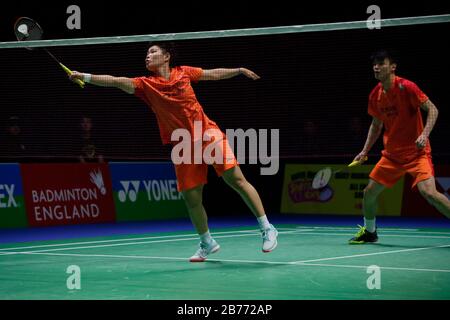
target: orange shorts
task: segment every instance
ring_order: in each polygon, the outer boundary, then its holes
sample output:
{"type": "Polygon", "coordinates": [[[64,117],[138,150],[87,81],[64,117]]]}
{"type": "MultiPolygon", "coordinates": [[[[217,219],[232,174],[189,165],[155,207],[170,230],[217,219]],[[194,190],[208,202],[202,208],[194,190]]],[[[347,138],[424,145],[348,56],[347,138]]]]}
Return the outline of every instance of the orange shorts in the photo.
{"type": "Polygon", "coordinates": [[[414,178],[412,188],[421,181],[428,179],[434,175],[434,170],[431,155],[429,154],[424,154],[408,162],[404,163],[396,162],[384,156],[380,160],[370,174],[370,178],[387,187],[391,187],[402,177],[407,173],[411,175],[414,178]]]}
{"type": "Polygon", "coordinates": [[[230,146],[229,145],[225,135],[223,138],[212,140],[214,141],[203,142],[202,147],[202,158],[196,162],[202,162],[197,164],[194,161],[194,146],[191,150],[191,159],[190,163],[185,163],[175,164],[175,168],[177,180],[177,187],[178,191],[185,191],[207,183],[208,165],[212,164],[218,176],[222,176],[224,172],[238,165],[238,163],[230,146]],[[215,151],[221,152],[215,158],[216,152],[215,151]]]}

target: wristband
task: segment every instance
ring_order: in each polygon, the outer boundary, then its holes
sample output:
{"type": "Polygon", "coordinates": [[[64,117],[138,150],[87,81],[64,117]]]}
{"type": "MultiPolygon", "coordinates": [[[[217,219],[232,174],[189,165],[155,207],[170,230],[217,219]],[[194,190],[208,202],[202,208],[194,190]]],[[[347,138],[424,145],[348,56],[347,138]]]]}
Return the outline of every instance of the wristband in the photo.
{"type": "Polygon", "coordinates": [[[83,80],[84,82],[88,83],[92,82],[91,81],[92,74],[86,73],[84,73],[83,80]]]}

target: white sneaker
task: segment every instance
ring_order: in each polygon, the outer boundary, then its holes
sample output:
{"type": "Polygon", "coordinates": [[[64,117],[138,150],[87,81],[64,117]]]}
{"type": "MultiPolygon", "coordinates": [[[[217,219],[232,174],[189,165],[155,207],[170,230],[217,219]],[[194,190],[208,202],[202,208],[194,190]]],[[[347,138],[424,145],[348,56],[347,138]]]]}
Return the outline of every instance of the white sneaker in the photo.
{"type": "Polygon", "coordinates": [[[263,246],[262,251],[266,253],[270,252],[276,248],[277,244],[277,240],[278,232],[275,227],[271,224],[270,223],[270,227],[268,229],[262,230],[263,246]]]}
{"type": "Polygon", "coordinates": [[[200,242],[199,247],[199,248],[195,254],[191,257],[189,261],[192,262],[204,262],[209,254],[215,253],[216,252],[220,249],[220,245],[213,239],[210,243],[206,243],[200,242]]]}

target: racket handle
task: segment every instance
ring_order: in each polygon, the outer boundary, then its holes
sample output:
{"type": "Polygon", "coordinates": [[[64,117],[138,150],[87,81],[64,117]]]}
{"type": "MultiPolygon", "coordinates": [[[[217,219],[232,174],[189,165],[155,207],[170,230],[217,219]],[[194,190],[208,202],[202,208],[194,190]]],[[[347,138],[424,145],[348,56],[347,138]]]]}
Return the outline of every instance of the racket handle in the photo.
{"type": "Polygon", "coordinates": [[[355,166],[360,165],[364,162],[367,161],[368,157],[366,155],[365,157],[357,161],[356,160],[349,164],[348,167],[352,167],[355,166]]]}
{"type": "MultiPolygon", "coordinates": [[[[81,88],[84,88],[85,84],[85,82],[79,79],[74,79],[73,81],[78,84],[81,88]]],[[[67,74],[70,75],[72,74],[72,71],[64,65],[61,63],[59,63],[60,65],[67,74]]]]}

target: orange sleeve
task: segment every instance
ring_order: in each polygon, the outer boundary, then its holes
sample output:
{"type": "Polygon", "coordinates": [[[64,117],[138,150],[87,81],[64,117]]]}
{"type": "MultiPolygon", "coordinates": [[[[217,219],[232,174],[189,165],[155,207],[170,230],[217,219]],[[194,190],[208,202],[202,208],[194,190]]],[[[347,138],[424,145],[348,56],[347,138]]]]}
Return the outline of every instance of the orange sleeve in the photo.
{"type": "Polygon", "coordinates": [[[143,96],[144,93],[142,92],[144,91],[143,86],[143,77],[135,77],[137,78],[133,78],[133,81],[135,90],[134,95],[139,97],[143,96]]]}
{"type": "Polygon", "coordinates": [[[189,76],[190,80],[194,82],[198,82],[200,79],[203,73],[203,69],[202,68],[186,66],[181,66],[182,70],[189,76]]]}
{"type": "Polygon", "coordinates": [[[412,104],[414,108],[418,108],[429,99],[425,93],[414,83],[413,82],[409,82],[407,86],[406,85],[408,95],[409,95],[411,103],[412,104]]]}

